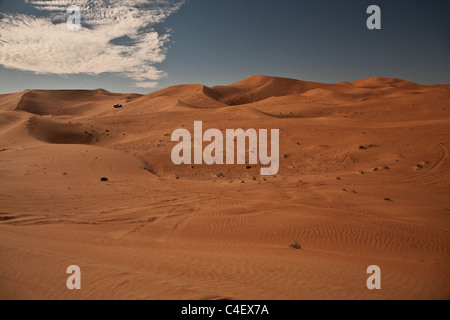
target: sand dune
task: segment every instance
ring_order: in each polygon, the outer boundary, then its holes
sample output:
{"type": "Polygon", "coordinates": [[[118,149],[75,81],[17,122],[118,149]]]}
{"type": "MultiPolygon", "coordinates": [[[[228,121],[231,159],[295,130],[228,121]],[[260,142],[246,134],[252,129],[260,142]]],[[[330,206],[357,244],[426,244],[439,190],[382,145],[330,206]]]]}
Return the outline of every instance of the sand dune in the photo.
{"type": "Polygon", "coordinates": [[[26,90],[20,93],[5,95],[0,95],[1,106],[2,110],[20,110],[39,115],[51,115],[55,116],[70,115],[82,115],[98,107],[103,102],[109,104],[116,101],[127,102],[141,96],[137,94],[124,95],[109,92],[103,89],[96,90],[58,90],[54,91],[42,90],[26,90]]]}
{"type": "Polygon", "coordinates": [[[450,85],[427,86],[397,79],[375,77],[356,81],[327,84],[263,76],[252,76],[237,83],[226,86],[180,85],[145,95],[111,93],[103,89],[88,91],[56,91],[32,90],[0,96],[0,298],[7,299],[418,299],[450,299],[450,215],[450,85]],[[174,166],[171,161],[171,133],[180,127],[192,131],[195,120],[202,120],[204,128],[233,129],[280,129],[280,170],[276,176],[261,177],[258,165],[188,165],[174,166]],[[66,288],[66,267],[74,264],[80,266],[82,273],[82,291],[71,291],[66,288]],[[366,287],[366,267],[376,264],[382,269],[382,290],[369,291],[366,287]],[[301,243],[301,251],[289,247],[294,241],[301,243]],[[124,105],[121,109],[112,108],[117,102],[124,105]]]}

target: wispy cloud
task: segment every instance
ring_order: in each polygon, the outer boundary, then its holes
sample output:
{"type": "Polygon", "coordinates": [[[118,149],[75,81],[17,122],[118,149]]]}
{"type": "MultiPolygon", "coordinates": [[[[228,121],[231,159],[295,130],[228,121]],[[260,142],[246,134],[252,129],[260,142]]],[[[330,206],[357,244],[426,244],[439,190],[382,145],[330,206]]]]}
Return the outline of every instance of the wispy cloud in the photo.
{"type": "Polygon", "coordinates": [[[140,88],[144,88],[148,89],[156,87],[158,84],[158,82],[136,82],[135,84],[134,82],[134,87],[140,88]]]}
{"type": "Polygon", "coordinates": [[[40,74],[57,74],[61,75],[115,73],[128,77],[136,82],[134,86],[148,88],[158,85],[155,81],[165,76],[164,72],[153,66],[165,60],[170,31],[160,34],[153,28],[175,12],[183,5],[184,0],[78,0],[26,0],[43,14],[38,16],[19,14],[4,14],[0,20],[0,64],[7,68],[29,71],[40,74]],[[67,29],[66,22],[70,15],[66,11],[70,5],[80,6],[82,27],[79,31],[67,29]],[[126,44],[118,40],[124,38],[128,40],[126,44]]]}

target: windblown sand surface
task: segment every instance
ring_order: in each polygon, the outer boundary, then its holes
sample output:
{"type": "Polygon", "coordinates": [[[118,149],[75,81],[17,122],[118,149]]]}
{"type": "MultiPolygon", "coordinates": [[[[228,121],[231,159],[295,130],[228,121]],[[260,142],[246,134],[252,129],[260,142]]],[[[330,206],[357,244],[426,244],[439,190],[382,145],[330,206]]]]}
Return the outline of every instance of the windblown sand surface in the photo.
{"type": "Polygon", "coordinates": [[[252,76],[236,84],[211,88],[200,85],[175,86],[148,95],[116,94],[103,90],[85,91],[28,91],[0,96],[0,298],[5,299],[434,299],[450,299],[450,85],[425,86],[397,79],[371,78],[350,83],[324,84],[260,76],[252,76]],[[171,150],[177,144],[170,141],[172,132],[183,127],[193,132],[194,120],[203,120],[203,129],[280,129],[280,172],[274,177],[261,177],[258,165],[246,170],[246,165],[172,165],[171,150]],[[66,287],[68,265],[79,265],[82,273],[82,290],[70,291],[66,287]],[[366,288],[366,268],[371,265],[380,265],[382,289],[371,291],[366,288]],[[296,240],[302,247],[301,251],[289,248],[296,240]],[[121,109],[112,108],[117,102],[125,106],[121,109]]]}

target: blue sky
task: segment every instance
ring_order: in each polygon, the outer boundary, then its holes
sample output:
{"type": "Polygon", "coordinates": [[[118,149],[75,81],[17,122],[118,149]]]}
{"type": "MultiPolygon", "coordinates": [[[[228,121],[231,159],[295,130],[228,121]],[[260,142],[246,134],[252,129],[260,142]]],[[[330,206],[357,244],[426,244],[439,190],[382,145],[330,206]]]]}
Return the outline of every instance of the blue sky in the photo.
{"type": "Polygon", "coordinates": [[[351,81],[372,76],[395,77],[426,84],[450,83],[450,1],[388,0],[377,1],[351,0],[161,0],[154,1],[136,0],[46,0],[0,0],[0,93],[17,92],[26,89],[90,89],[103,88],[116,92],[133,92],[146,93],[172,85],[188,83],[201,83],[207,85],[219,85],[232,83],[254,74],[260,74],[331,83],[342,81],[351,81]],[[82,30],[68,30],[64,21],[70,16],[65,10],[71,4],[80,5],[82,30]],[[367,6],[375,4],[381,8],[382,30],[367,30],[367,6]]]}

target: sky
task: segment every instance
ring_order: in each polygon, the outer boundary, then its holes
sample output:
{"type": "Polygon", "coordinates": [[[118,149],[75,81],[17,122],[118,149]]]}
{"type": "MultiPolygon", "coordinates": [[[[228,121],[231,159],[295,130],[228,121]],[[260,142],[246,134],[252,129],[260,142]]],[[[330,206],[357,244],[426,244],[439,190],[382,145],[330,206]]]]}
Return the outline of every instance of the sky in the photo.
{"type": "Polygon", "coordinates": [[[27,89],[93,89],[102,88],[114,92],[134,92],[144,94],[173,85],[199,83],[210,86],[235,83],[251,75],[267,75],[330,83],[355,80],[375,76],[399,78],[425,84],[450,83],[450,1],[442,0],[425,1],[419,0],[160,0],[0,0],[0,93],[18,92],[27,89]],[[366,12],[369,5],[378,5],[381,10],[381,30],[368,30],[366,23],[370,15],[366,12]],[[67,28],[67,21],[74,12],[66,12],[71,4],[80,7],[80,29],[67,28]]]}

